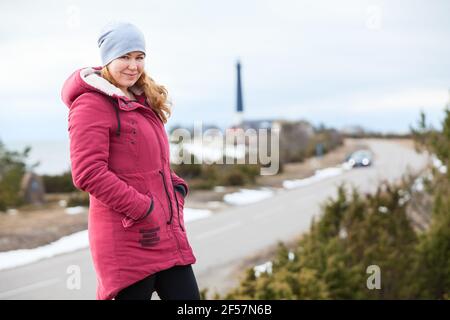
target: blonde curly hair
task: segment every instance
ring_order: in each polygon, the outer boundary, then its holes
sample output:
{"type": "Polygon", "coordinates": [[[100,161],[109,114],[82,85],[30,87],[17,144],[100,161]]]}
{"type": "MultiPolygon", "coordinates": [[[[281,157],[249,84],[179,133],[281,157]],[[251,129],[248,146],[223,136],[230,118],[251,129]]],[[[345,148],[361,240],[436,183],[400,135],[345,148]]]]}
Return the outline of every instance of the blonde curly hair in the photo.
{"type": "MultiPolygon", "coordinates": [[[[171,103],[168,99],[168,93],[167,89],[163,86],[156,83],[151,77],[147,75],[146,71],[143,72],[137,81],[135,85],[143,89],[145,95],[148,102],[150,106],[158,115],[163,122],[166,123],[171,114],[171,103]]],[[[118,85],[110,73],[106,66],[101,69],[101,76],[116,86],[118,85]]]]}

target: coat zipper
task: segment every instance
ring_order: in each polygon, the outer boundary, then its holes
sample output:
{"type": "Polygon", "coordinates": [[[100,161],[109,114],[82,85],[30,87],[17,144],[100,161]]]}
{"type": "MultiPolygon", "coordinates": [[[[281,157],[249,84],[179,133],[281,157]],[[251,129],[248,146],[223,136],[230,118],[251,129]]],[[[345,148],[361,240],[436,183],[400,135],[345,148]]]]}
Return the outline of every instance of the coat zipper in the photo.
{"type": "MultiPolygon", "coordinates": [[[[172,217],[173,215],[173,211],[170,196],[168,192],[165,180],[165,178],[164,174],[162,170],[158,170],[161,175],[163,181],[164,187],[168,201],[169,201],[170,210],[171,214],[170,219],[167,223],[168,225],[171,224],[172,217]]],[[[174,234],[175,239],[177,244],[177,248],[181,255],[183,256],[181,252],[180,247],[179,241],[176,234],[174,234]]],[[[172,226],[172,232],[173,230],[173,224],[172,226]]]]}
{"type": "MultiPolygon", "coordinates": [[[[173,210],[171,200],[168,191],[165,179],[164,173],[162,170],[158,170],[161,176],[163,181],[164,187],[169,204],[170,208],[170,218],[168,222],[167,221],[167,225],[171,224],[172,219],[173,215],[173,210]]],[[[161,140],[161,136],[160,138],[159,133],[151,124],[151,127],[155,133],[156,136],[159,144],[161,152],[163,153],[165,149],[164,150],[161,140]]],[[[177,248],[181,255],[183,256],[181,252],[179,241],[175,233],[174,236],[177,244],[177,248]]],[[[163,162],[164,162],[165,157],[162,158],[163,162]]],[[[152,110],[148,110],[146,111],[152,112],[152,110]]],[[[173,229],[173,224],[172,226],[172,231],[173,229]]],[[[178,201],[177,204],[178,206],[178,201]]]]}
{"type": "MultiPolygon", "coordinates": [[[[171,202],[166,183],[164,174],[162,170],[159,170],[160,175],[161,174],[163,181],[165,191],[169,202],[170,210],[170,218],[167,224],[171,224],[173,216],[173,210],[171,202]]],[[[178,223],[183,232],[184,230],[184,229],[181,224],[180,219],[179,207],[178,202],[178,198],[174,187],[173,189],[176,201],[178,218],[178,223]]]]}
{"type": "Polygon", "coordinates": [[[159,172],[162,178],[166,195],[169,203],[170,211],[170,218],[168,222],[167,220],[167,224],[171,224],[173,215],[173,210],[171,201],[166,184],[166,183],[163,171],[161,170],[159,170],[159,172]]]}

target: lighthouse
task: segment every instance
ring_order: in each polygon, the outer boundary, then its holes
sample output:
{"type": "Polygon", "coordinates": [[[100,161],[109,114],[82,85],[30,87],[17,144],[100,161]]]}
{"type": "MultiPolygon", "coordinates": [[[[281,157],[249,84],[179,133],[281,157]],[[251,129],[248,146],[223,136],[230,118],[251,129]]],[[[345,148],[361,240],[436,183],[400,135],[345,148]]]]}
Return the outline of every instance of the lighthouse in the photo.
{"type": "Polygon", "coordinates": [[[239,127],[242,125],[243,121],[243,107],[244,109],[243,102],[242,88],[241,77],[241,64],[239,60],[238,60],[236,65],[237,71],[237,97],[235,114],[233,123],[235,127],[239,127]]]}

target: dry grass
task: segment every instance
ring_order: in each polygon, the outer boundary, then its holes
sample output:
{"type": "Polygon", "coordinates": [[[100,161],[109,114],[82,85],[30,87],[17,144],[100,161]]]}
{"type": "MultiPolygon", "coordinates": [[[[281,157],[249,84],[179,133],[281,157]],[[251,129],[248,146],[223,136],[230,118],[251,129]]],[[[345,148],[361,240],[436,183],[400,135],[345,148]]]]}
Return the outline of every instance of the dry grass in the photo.
{"type": "Polygon", "coordinates": [[[20,209],[14,214],[5,213],[0,215],[0,251],[6,251],[20,249],[28,249],[33,248],[50,243],[59,239],[63,236],[79,231],[87,229],[87,212],[74,215],[65,214],[65,209],[59,206],[57,202],[51,202],[41,206],[28,206],[20,209]]]}

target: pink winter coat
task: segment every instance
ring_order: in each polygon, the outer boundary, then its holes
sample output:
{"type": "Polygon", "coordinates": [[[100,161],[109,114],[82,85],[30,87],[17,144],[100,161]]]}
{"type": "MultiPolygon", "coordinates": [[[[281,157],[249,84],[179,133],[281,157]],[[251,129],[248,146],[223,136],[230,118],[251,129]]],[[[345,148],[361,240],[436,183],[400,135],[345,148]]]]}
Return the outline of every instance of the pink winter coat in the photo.
{"type": "Polygon", "coordinates": [[[135,93],[137,101],[128,99],[122,91],[100,76],[99,67],[76,70],[65,82],[62,91],[62,99],[69,108],[68,125],[73,182],[76,187],[90,194],[90,202],[88,228],[90,247],[97,278],[97,299],[113,299],[120,290],[156,272],[178,265],[192,264],[196,261],[186,235],[183,216],[184,197],[174,186],[181,184],[188,190],[187,184],[170,169],[169,152],[169,144],[163,123],[157,115],[149,106],[141,89],[134,86],[130,89],[135,93]]]}

